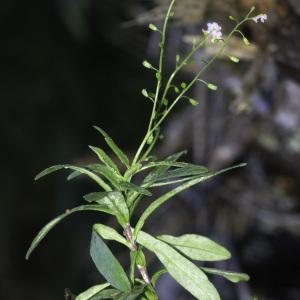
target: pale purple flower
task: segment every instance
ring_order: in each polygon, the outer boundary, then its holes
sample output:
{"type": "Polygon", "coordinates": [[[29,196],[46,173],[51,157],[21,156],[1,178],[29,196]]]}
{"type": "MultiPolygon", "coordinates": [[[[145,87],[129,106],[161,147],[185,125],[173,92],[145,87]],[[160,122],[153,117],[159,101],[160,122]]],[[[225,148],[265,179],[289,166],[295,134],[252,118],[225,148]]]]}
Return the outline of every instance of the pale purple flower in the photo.
{"type": "Polygon", "coordinates": [[[222,40],[222,35],[221,28],[222,30],[221,26],[218,25],[218,23],[214,22],[207,24],[207,30],[202,29],[203,33],[209,36],[210,39],[213,44],[215,41],[219,41],[222,40]]]}
{"type": "Polygon", "coordinates": [[[253,21],[257,23],[258,23],[258,21],[262,22],[263,24],[267,19],[267,15],[265,14],[259,14],[261,15],[257,15],[256,17],[253,17],[253,21]]]}

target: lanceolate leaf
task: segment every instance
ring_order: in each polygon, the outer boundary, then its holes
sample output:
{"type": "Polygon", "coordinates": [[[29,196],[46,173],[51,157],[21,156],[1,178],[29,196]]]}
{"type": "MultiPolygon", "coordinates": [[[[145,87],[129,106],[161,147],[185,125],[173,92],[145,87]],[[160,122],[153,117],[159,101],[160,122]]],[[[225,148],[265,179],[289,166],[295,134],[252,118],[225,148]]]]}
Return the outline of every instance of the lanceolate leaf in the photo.
{"type": "Polygon", "coordinates": [[[83,206],[76,207],[70,210],[67,210],[66,213],[60,215],[51,221],[45,226],[43,227],[34,239],[31,244],[31,245],[26,254],[26,259],[30,259],[29,258],[32,252],[44,238],[52,228],[65,218],[73,213],[83,211],[99,211],[104,212],[109,214],[113,214],[111,210],[108,207],[100,205],[81,205],[83,206]]]}
{"type": "Polygon", "coordinates": [[[198,178],[193,179],[179,186],[165,194],[160,197],[149,205],[140,218],[138,222],[135,227],[135,237],[136,237],[138,233],[143,226],[147,218],[159,207],[177,194],[199,183],[207,180],[215,176],[230,170],[241,167],[245,166],[245,164],[241,164],[228,168],[227,168],[217,172],[211,173],[205,176],[201,176],[198,178]]]}
{"type": "Polygon", "coordinates": [[[100,128],[96,126],[93,127],[102,134],[105,139],[105,140],[111,149],[117,156],[123,164],[127,167],[130,165],[129,160],[125,153],[118,147],[112,139],[105,131],[100,128]]]}
{"type": "Polygon", "coordinates": [[[90,299],[88,300],[93,300],[110,299],[115,299],[116,297],[117,296],[123,292],[118,291],[120,290],[114,289],[107,289],[103,290],[98,293],[90,299]]]}
{"type": "Polygon", "coordinates": [[[113,240],[123,244],[129,248],[130,250],[130,243],[114,229],[108,226],[106,226],[102,224],[94,224],[93,227],[94,231],[104,239],[107,240],[113,240]]]}
{"type": "Polygon", "coordinates": [[[209,174],[207,168],[200,166],[188,165],[188,166],[177,168],[173,170],[170,170],[164,174],[165,175],[160,176],[158,180],[163,180],[180,177],[189,176],[203,175],[204,176],[208,174],[209,174]]]}
{"type": "Polygon", "coordinates": [[[129,211],[124,197],[122,193],[118,192],[108,192],[110,193],[95,192],[84,196],[84,199],[89,202],[96,202],[111,210],[112,212],[117,218],[120,224],[124,227],[128,223],[129,217],[129,211]]]}
{"type": "Polygon", "coordinates": [[[126,291],[130,290],[131,286],[128,278],[124,270],[118,261],[107,246],[100,237],[94,230],[92,236],[90,252],[92,258],[98,270],[109,283],[114,287],[121,291],[126,291]]]}
{"type": "Polygon", "coordinates": [[[98,157],[106,166],[111,168],[113,170],[118,174],[120,174],[120,173],[117,166],[116,165],[106,153],[100,148],[92,146],[89,146],[89,147],[98,157]]]}
{"type": "Polygon", "coordinates": [[[194,260],[205,261],[216,261],[229,259],[231,257],[230,252],[223,247],[206,237],[198,235],[192,234],[186,234],[179,237],[176,237],[168,235],[163,235],[156,237],[159,239],[173,246],[188,257],[194,260]]]}
{"type": "Polygon", "coordinates": [[[136,298],[142,294],[144,290],[144,286],[139,287],[139,286],[134,288],[130,291],[125,292],[119,295],[115,298],[113,299],[118,300],[134,300],[139,298],[136,298]]]}
{"type": "Polygon", "coordinates": [[[111,168],[104,165],[98,164],[92,164],[94,165],[90,165],[89,167],[92,171],[105,177],[116,189],[120,189],[119,182],[123,180],[122,176],[117,173],[111,168]]]}
{"type": "MultiPolygon", "coordinates": [[[[147,188],[148,187],[153,183],[171,167],[169,166],[164,166],[159,166],[154,170],[147,175],[143,182],[143,187],[147,188]]],[[[186,154],[186,151],[181,151],[181,152],[174,154],[166,158],[165,161],[175,161],[179,159],[182,155],[186,154]]],[[[128,198],[127,202],[129,207],[131,207],[138,196],[140,194],[137,192],[133,192],[128,198]]]]}
{"type": "Polygon", "coordinates": [[[220,299],[219,295],[217,291],[208,279],[206,275],[195,265],[190,261],[180,254],[174,249],[167,244],[163,242],[156,239],[148,234],[144,232],[140,231],[137,238],[137,242],[145,247],[154,253],[162,263],[168,271],[173,278],[196,298],[202,300],[218,300],[220,299]]]}
{"type": "MultiPolygon", "coordinates": [[[[154,182],[168,170],[171,166],[165,165],[157,167],[154,171],[153,171],[146,176],[143,183],[145,184],[149,184],[149,185],[154,182]]],[[[186,154],[186,151],[181,151],[181,152],[174,154],[166,158],[165,161],[170,162],[174,162],[178,160],[182,155],[186,154]]]]}
{"type": "Polygon", "coordinates": [[[111,284],[107,283],[104,283],[106,284],[101,284],[94,286],[90,288],[84,292],[78,295],[75,299],[76,300],[90,300],[101,291],[103,290],[111,284]]]}
{"type": "Polygon", "coordinates": [[[67,164],[62,164],[64,165],[56,165],[48,168],[38,174],[35,178],[35,180],[37,180],[47,175],[62,169],[71,169],[71,170],[79,172],[86,175],[92,179],[100,185],[103,189],[107,191],[111,191],[111,188],[98,176],[92,172],[82,167],[79,167],[67,164]]]}
{"type": "Polygon", "coordinates": [[[148,196],[152,196],[151,192],[150,192],[146,189],[142,187],[136,185],[132,183],[126,182],[122,182],[120,185],[122,188],[127,189],[131,191],[138,192],[136,193],[148,196]]]}
{"type": "Polygon", "coordinates": [[[234,283],[237,283],[241,281],[247,281],[250,279],[249,275],[248,275],[244,273],[240,273],[229,271],[220,270],[211,268],[207,268],[201,267],[201,269],[205,272],[210,274],[222,276],[228,280],[234,283]]]}

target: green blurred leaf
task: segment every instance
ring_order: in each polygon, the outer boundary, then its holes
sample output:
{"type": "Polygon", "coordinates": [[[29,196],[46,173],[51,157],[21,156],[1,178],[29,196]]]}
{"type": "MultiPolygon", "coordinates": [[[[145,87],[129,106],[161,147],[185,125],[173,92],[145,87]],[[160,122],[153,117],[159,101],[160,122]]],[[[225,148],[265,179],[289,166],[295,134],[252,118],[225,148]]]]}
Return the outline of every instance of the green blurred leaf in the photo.
{"type": "Polygon", "coordinates": [[[100,205],[81,205],[83,206],[76,207],[70,210],[68,210],[51,221],[41,229],[37,235],[32,242],[26,254],[26,259],[28,260],[30,256],[33,251],[39,244],[44,238],[52,228],[65,218],[71,214],[76,212],[85,211],[99,211],[104,212],[109,214],[113,214],[113,213],[108,207],[100,205]]]}
{"type": "Polygon", "coordinates": [[[116,165],[111,159],[101,148],[92,146],[89,146],[89,147],[98,157],[105,165],[113,170],[116,174],[120,175],[120,173],[117,166],[116,165]]]}
{"type": "Polygon", "coordinates": [[[101,224],[94,224],[93,227],[94,231],[102,237],[103,239],[108,240],[113,240],[118,242],[126,246],[130,249],[130,243],[121,235],[114,229],[108,226],[101,224]]]}
{"type": "Polygon", "coordinates": [[[131,286],[128,278],[124,270],[118,261],[107,246],[96,232],[93,230],[91,242],[90,252],[92,259],[96,266],[98,270],[109,283],[114,287],[121,291],[125,291],[130,290],[131,286]]]}
{"type": "Polygon", "coordinates": [[[207,273],[221,276],[234,283],[237,283],[241,281],[247,281],[250,279],[249,275],[248,275],[244,273],[240,273],[229,271],[220,270],[211,268],[207,268],[201,267],[201,269],[207,273]]]}
{"type": "Polygon", "coordinates": [[[67,164],[62,164],[60,165],[56,165],[48,168],[44,170],[37,175],[36,174],[35,180],[37,180],[47,175],[62,169],[70,169],[72,170],[86,175],[99,184],[103,189],[107,191],[111,191],[111,188],[98,176],[92,172],[82,167],[75,166],[67,164]]]}
{"type": "Polygon", "coordinates": [[[90,300],[101,291],[103,290],[111,284],[108,283],[104,283],[106,284],[101,284],[91,287],[87,290],[80,294],[74,299],[76,300],[90,300]]]}
{"type": "Polygon", "coordinates": [[[122,188],[127,189],[131,191],[137,192],[139,194],[148,196],[152,196],[152,193],[150,192],[146,189],[142,187],[141,187],[129,182],[122,182],[120,185],[122,188]]]}
{"type": "Polygon", "coordinates": [[[150,235],[144,232],[140,231],[137,237],[137,242],[145,247],[154,253],[162,263],[174,279],[195,297],[202,300],[219,300],[220,298],[218,292],[208,279],[206,275],[195,265],[190,261],[180,254],[174,249],[167,244],[161,241],[156,239],[150,235]]]}
{"type": "Polygon", "coordinates": [[[115,192],[104,193],[100,192],[96,192],[88,194],[84,196],[84,199],[89,202],[95,202],[111,210],[112,212],[117,218],[120,224],[124,227],[128,224],[129,216],[129,211],[124,197],[122,193],[114,191],[115,192]]]}
{"type": "Polygon", "coordinates": [[[168,273],[167,269],[164,268],[158,271],[152,276],[151,280],[151,284],[155,287],[156,284],[160,277],[164,274],[168,273]]]}
{"type": "Polygon", "coordinates": [[[220,245],[206,237],[198,235],[192,234],[186,234],[179,237],[175,237],[170,235],[162,235],[157,237],[158,239],[163,241],[173,246],[188,257],[194,260],[205,261],[216,261],[229,259],[231,256],[230,252],[220,245]]]}
{"type": "Polygon", "coordinates": [[[209,173],[205,176],[200,175],[200,177],[191,180],[179,186],[163,195],[151,203],[141,216],[136,225],[135,230],[135,237],[136,237],[139,231],[143,226],[147,218],[159,207],[177,194],[199,183],[207,180],[213,177],[233,169],[242,167],[246,165],[247,164],[241,164],[231,167],[215,172],[209,173]]]}
{"type": "Polygon", "coordinates": [[[94,128],[102,134],[106,142],[111,149],[125,166],[128,168],[130,164],[127,156],[116,144],[112,139],[104,130],[99,127],[95,126],[93,126],[94,128]]]}

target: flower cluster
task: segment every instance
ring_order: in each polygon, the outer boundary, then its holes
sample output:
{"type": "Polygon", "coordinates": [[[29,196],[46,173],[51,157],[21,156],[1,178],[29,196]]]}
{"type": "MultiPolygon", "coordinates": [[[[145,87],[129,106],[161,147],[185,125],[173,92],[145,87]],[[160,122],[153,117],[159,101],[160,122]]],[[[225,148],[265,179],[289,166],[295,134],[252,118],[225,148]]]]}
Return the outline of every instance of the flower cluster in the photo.
{"type": "Polygon", "coordinates": [[[257,16],[252,18],[254,22],[258,23],[258,21],[262,22],[263,24],[267,19],[267,15],[265,14],[259,14],[261,15],[257,15],[257,16]]]}
{"type": "Polygon", "coordinates": [[[202,30],[204,34],[208,35],[212,43],[222,40],[222,35],[221,28],[222,30],[221,26],[217,25],[219,24],[215,22],[211,23],[208,23],[207,26],[207,30],[202,30]]]}

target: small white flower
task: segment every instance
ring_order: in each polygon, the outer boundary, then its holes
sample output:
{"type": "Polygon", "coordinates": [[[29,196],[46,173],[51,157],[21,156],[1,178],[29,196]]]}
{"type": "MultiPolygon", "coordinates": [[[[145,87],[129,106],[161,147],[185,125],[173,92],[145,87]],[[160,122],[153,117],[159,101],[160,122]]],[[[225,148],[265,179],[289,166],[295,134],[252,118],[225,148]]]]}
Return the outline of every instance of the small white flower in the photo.
{"type": "Polygon", "coordinates": [[[257,15],[256,17],[253,17],[253,21],[257,23],[258,23],[258,21],[262,22],[263,24],[267,19],[267,15],[265,14],[259,14],[261,15],[257,15]]]}
{"type": "Polygon", "coordinates": [[[210,39],[213,44],[215,41],[219,41],[222,40],[222,35],[221,28],[222,30],[221,26],[217,25],[219,24],[215,22],[211,23],[208,23],[207,26],[207,30],[202,29],[203,33],[209,36],[210,39]]]}

